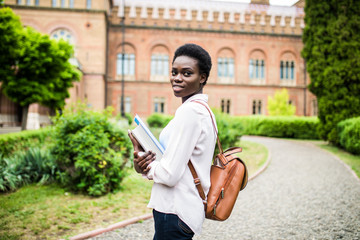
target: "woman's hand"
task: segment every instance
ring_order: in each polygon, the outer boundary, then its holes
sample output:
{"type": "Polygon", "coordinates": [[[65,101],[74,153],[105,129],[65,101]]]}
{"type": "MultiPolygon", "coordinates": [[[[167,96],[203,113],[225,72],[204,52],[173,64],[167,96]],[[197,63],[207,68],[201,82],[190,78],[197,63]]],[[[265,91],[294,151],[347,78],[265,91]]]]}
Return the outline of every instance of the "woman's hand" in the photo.
{"type": "Polygon", "coordinates": [[[150,169],[149,165],[152,162],[156,159],[155,154],[155,153],[151,151],[145,152],[147,153],[142,152],[138,152],[134,151],[134,167],[135,169],[138,173],[147,174],[150,169]]]}
{"type": "Polygon", "coordinates": [[[132,142],[134,149],[134,167],[137,173],[145,174],[150,170],[149,165],[149,164],[155,160],[155,153],[151,151],[144,153],[144,150],[139,143],[132,134],[130,130],[128,131],[128,135],[132,142]]]}

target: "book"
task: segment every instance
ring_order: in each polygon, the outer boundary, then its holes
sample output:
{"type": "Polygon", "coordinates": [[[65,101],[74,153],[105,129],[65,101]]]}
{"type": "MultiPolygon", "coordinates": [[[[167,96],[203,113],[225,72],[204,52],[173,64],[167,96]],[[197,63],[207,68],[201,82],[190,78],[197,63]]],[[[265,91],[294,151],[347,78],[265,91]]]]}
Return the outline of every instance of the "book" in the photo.
{"type": "Polygon", "coordinates": [[[146,125],[136,113],[136,115],[134,119],[134,121],[137,125],[137,127],[131,131],[133,135],[143,148],[146,152],[151,150],[152,151],[156,153],[156,161],[159,161],[162,157],[165,150],[164,148],[152,133],[146,125]]]}

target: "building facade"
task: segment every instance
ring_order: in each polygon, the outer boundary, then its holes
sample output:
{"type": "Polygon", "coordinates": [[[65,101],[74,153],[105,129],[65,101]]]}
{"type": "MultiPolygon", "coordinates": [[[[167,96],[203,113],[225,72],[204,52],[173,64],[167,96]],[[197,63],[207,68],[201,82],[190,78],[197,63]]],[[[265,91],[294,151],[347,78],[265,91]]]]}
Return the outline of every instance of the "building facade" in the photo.
{"type": "MultiPolygon", "coordinates": [[[[284,88],[288,90],[291,104],[296,105],[296,115],[312,116],[317,114],[316,99],[306,88],[310,80],[306,72],[304,60],[301,56],[304,21],[303,0],[291,7],[273,6],[266,0],[253,0],[251,4],[204,0],[163,1],[159,0],[95,0],[5,0],[5,4],[9,6],[19,15],[24,25],[30,26],[41,32],[49,34],[53,38],[65,38],[74,45],[75,54],[72,60],[83,72],[83,79],[71,89],[71,97],[67,101],[85,100],[97,110],[110,105],[114,107],[116,115],[120,113],[122,102],[124,111],[133,114],[138,114],[145,117],[153,113],[174,114],[177,107],[181,104],[181,100],[174,97],[169,82],[171,63],[176,48],[186,43],[195,43],[205,48],[211,54],[213,67],[203,93],[209,94],[209,105],[232,115],[267,115],[267,96],[273,96],[277,90],[284,88]]],[[[2,99],[0,115],[4,115],[3,105],[9,106],[9,101],[2,99]]],[[[42,113],[39,106],[32,112],[41,119],[42,113]]]]}

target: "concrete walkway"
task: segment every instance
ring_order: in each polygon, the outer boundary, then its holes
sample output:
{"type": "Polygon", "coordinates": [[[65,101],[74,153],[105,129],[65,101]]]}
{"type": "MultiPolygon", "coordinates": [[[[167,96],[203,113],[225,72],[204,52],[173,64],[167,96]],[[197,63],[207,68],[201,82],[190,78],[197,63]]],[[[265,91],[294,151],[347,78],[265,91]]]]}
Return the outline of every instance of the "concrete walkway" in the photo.
{"type": "MultiPolygon", "coordinates": [[[[287,239],[305,240],[312,239],[339,239],[360,240],[360,182],[346,166],[332,155],[310,144],[278,139],[259,137],[244,137],[244,139],[260,143],[266,146],[271,154],[271,162],[269,166],[260,176],[249,182],[247,187],[241,193],[230,218],[226,222],[205,221],[202,234],[193,238],[197,240],[252,239],[258,240],[287,239]]],[[[153,220],[149,219],[132,225],[96,236],[92,240],[128,239],[153,239],[153,220]]]]}

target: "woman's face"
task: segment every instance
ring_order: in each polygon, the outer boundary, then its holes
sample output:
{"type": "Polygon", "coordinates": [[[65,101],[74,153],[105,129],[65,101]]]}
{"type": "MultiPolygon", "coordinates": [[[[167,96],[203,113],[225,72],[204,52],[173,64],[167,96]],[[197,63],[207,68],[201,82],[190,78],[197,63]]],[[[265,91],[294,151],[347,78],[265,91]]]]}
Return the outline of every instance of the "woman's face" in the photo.
{"type": "Polygon", "coordinates": [[[172,65],[171,79],[170,80],[175,97],[181,97],[183,103],[187,99],[193,95],[197,93],[202,93],[202,86],[201,84],[205,82],[206,78],[206,74],[200,74],[200,71],[197,60],[187,56],[180,56],[175,59],[172,65]]]}

